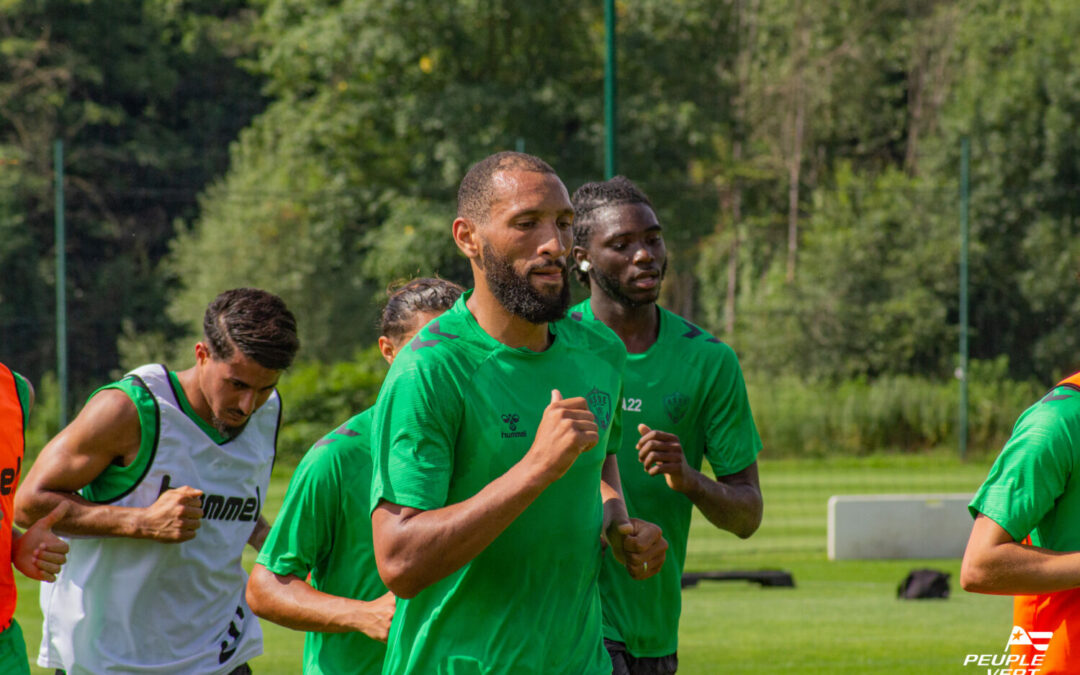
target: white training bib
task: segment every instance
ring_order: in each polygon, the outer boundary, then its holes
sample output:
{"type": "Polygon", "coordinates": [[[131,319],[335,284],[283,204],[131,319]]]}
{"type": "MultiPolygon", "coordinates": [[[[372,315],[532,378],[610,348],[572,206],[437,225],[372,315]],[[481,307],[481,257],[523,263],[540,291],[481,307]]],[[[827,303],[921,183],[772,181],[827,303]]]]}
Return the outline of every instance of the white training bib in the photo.
{"type": "Polygon", "coordinates": [[[202,491],[204,516],[194,539],[177,544],[122,538],[71,538],[68,559],[54,584],[41,584],[40,600],[44,616],[43,635],[38,665],[63,669],[70,675],[112,673],[224,675],[262,652],[261,627],[245,601],[246,574],[241,567],[241,555],[258,519],[266,494],[274,457],[281,407],[277,391],[253,414],[242,433],[219,446],[184,411],[164,365],[146,365],[129,373],[143,381],[157,404],[159,419],[155,446],[145,475],[128,491],[109,504],[142,508],[153,504],[163,490],[187,485],[202,491]]]}

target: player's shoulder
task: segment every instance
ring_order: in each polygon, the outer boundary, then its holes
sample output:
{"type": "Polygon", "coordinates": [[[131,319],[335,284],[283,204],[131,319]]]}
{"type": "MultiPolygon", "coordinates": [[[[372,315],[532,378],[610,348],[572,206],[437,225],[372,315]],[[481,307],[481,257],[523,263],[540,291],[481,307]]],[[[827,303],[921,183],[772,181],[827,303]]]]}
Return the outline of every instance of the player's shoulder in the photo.
{"type": "Polygon", "coordinates": [[[591,313],[582,311],[579,305],[568,312],[567,316],[554,324],[556,333],[571,345],[599,355],[609,360],[626,361],[626,351],[624,343],[607,325],[593,317],[591,313]]]}
{"type": "Polygon", "coordinates": [[[1046,428],[1061,427],[1080,432],[1080,386],[1070,383],[1063,383],[1054,387],[1024,412],[1018,420],[1017,427],[1039,426],[1046,428]]]}
{"type": "Polygon", "coordinates": [[[486,350],[478,348],[473,338],[475,331],[470,324],[470,315],[462,297],[450,309],[425,324],[408,343],[401,348],[395,359],[394,366],[400,368],[418,368],[422,369],[457,368],[486,355],[486,350]]]}
{"type": "Polygon", "coordinates": [[[733,348],[697,324],[657,304],[660,313],[661,329],[661,338],[667,347],[684,356],[702,355],[711,360],[719,359],[723,362],[738,362],[733,348]]]}
{"type": "Polygon", "coordinates": [[[350,466],[359,463],[370,463],[370,448],[372,409],[369,408],[344,422],[315,442],[305,454],[296,470],[311,473],[340,473],[348,471],[350,466]]]}

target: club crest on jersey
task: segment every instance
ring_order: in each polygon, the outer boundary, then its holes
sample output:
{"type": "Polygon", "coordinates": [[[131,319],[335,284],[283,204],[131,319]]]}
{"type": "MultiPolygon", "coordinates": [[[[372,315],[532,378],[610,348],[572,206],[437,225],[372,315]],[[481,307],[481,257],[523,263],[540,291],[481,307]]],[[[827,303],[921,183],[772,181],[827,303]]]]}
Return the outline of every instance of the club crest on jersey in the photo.
{"type": "Polygon", "coordinates": [[[611,421],[612,413],[611,396],[595,387],[585,396],[589,409],[593,414],[599,427],[603,430],[607,429],[611,421]]]}
{"type": "Polygon", "coordinates": [[[685,415],[688,409],[689,403],[689,398],[680,392],[676,391],[664,397],[663,401],[667,415],[671,419],[672,423],[678,423],[685,415]]]}

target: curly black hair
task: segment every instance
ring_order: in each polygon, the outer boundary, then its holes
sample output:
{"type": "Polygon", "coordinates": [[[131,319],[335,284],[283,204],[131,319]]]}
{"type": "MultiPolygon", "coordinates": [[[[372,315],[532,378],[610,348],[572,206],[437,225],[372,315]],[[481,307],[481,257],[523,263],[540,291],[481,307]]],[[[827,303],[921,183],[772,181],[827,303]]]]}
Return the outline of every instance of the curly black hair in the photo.
{"type": "MultiPolygon", "coordinates": [[[[572,196],[574,219],[572,228],[574,245],[587,249],[592,226],[595,222],[596,211],[605,207],[626,204],[643,204],[653,209],[652,203],[648,196],[629,179],[620,175],[606,181],[586,183],[577,189],[572,196]]],[[[589,285],[587,273],[574,266],[575,277],[585,286],[589,285]]]]}
{"type": "Polygon", "coordinates": [[[387,290],[387,303],[382,312],[379,325],[380,333],[395,343],[409,331],[414,316],[419,313],[431,313],[442,312],[448,309],[454,304],[464,291],[462,287],[453,282],[437,278],[419,278],[403,283],[392,284],[387,290]]]}
{"type": "Polygon", "coordinates": [[[217,360],[226,360],[232,357],[235,349],[269,370],[285,370],[292,362],[299,347],[296,319],[280,297],[263,290],[252,288],[238,288],[221,293],[209,305],[204,315],[203,328],[210,356],[217,360]]]}

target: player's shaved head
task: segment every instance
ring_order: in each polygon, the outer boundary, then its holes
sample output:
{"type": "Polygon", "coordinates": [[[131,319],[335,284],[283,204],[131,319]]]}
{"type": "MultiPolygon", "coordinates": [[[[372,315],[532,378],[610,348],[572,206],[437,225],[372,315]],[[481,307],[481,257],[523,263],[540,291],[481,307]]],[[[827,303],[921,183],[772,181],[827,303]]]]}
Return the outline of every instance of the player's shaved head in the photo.
{"type": "Polygon", "coordinates": [[[521,171],[557,175],[553,168],[543,160],[532,155],[510,151],[504,151],[489,156],[473,165],[463,178],[459,187],[457,216],[481,224],[486,223],[491,207],[494,202],[496,193],[496,175],[501,172],[510,171],[521,171]]]}

